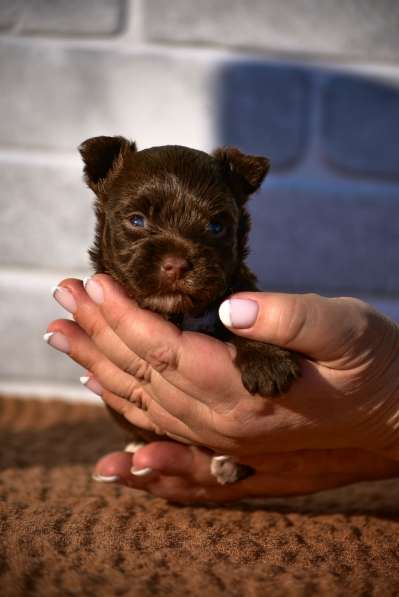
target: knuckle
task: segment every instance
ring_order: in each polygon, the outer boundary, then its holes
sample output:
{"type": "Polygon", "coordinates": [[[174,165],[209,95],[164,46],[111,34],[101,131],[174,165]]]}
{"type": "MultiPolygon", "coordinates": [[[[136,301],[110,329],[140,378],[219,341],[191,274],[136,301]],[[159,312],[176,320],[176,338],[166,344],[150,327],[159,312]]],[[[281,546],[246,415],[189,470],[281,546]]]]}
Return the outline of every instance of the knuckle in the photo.
{"type": "Polygon", "coordinates": [[[178,358],[177,353],[170,345],[166,344],[161,344],[149,350],[146,355],[146,362],[155,370],[160,373],[162,373],[166,370],[175,370],[178,366],[178,358]]]}
{"type": "Polygon", "coordinates": [[[158,425],[154,423],[153,425],[154,427],[153,429],[155,433],[156,434],[160,436],[164,436],[165,434],[165,433],[162,428],[158,426],[158,425]]]}
{"type": "Polygon", "coordinates": [[[130,359],[128,360],[123,368],[124,372],[135,377],[138,381],[148,383],[151,381],[151,365],[136,355],[131,355],[130,359]]]}
{"type": "Polygon", "coordinates": [[[131,412],[131,405],[127,400],[126,403],[121,403],[119,408],[119,412],[125,419],[129,420],[129,416],[131,412]]]}
{"type": "Polygon", "coordinates": [[[296,297],[289,301],[288,306],[283,305],[274,313],[276,325],[277,336],[281,345],[288,346],[298,338],[306,322],[307,317],[310,314],[306,310],[303,300],[298,297],[296,297]]]}
{"type": "Polygon", "coordinates": [[[134,404],[138,408],[144,411],[148,411],[149,407],[149,398],[148,394],[144,391],[142,387],[135,385],[129,390],[128,397],[129,402],[134,404]]]}

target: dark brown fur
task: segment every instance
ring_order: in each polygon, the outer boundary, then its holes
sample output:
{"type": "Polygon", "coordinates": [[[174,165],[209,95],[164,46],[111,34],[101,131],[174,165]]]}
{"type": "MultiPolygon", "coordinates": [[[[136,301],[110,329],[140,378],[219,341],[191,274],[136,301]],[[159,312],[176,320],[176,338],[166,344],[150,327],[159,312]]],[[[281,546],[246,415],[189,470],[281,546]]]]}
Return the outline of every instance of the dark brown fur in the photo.
{"type": "MultiPolygon", "coordinates": [[[[157,311],[181,326],[184,315],[196,317],[218,307],[225,298],[235,292],[256,290],[256,278],[245,263],[250,220],[245,204],[249,196],[258,189],[269,169],[269,161],[263,157],[245,155],[235,148],[220,148],[211,155],[181,146],[166,146],[137,151],[135,144],[121,137],[97,137],[85,141],[80,147],[87,184],[96,194],[97,225],[95,243],[89,253],[96,272],[106,272],[120,282],[142,307],[157,311]],[[185,263],[184,271],[174,270],[172,276],[165,274],[165,262],[170,258],[178,263],[185,263]],[[217,236],[207,229],[210,222],[222,224],[225,231],[217,236]],[[145,227],[134,226],[131,220],[134,213],[145,217],[145,227]]],[[[274,346],[245,339],[232,334],[218,322],[212,334],[233,343],[237,350],[236,364],[240,368],[244,386],[253,394],[277,396],[285,392],[299,375],[297,359],[292,353],[274,346]]]]}

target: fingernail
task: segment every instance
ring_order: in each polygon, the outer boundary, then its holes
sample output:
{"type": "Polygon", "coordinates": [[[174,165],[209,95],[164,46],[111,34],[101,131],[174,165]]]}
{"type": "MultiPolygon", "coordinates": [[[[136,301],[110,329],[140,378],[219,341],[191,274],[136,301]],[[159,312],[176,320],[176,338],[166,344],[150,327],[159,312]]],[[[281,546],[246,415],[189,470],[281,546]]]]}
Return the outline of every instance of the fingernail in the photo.
{"type": "Polygon", "coordinates": [[[231,459],[231,457],[226,455],[221,455],[217,456],[213,456],[213,458],[212,458],[214,461],[223,462],[227,461],[231,459]]]}
{"type": "Polygon", "coordinates": [[[100,304],[104,302],[104,295],[103,290],[100,284],[93,279],[89,277],[83,280],[83,284],[86,291],[89,296],[95,303],[100,304]]]}
{"type": "Polygon", "coordinates": [[[102,396],[103,392],[103,388],[99,383],[94,377],[85,376],[81,376],[79,379],[81,384],[85,386],[88,389],[100,396],[102,396]]]}
{"type": "Polygon", "coordinates": [[[125,446],[124,451],[130,453],[134,454],[147,444],[144,443],[142,442],[131,442],[125,446]]]}
{"type": "Polygon", "coordinates": [[[75,312],[77,308],[76,302],[71,292],[63,287],[55,286],[51,290],[53,296],[56,301],[66,310],[71,313],[75,312]]]}
{"type": "Polygon", "coordinates": [[[43,335],[43,340],[52,347],[64,353],[69,353],[70,349],[69,341],[66,336],[58,332],[49,332],[43,335]]]}
{"type": "Polygon", "coordinates": [[[138,469],[134,467],[132,467],[130,471],[133,475],[141,477],[143,476],[147,476],[153,472],[153,469],[149,468],[149,467],[141,469],[138,469]]]}
{"type": "Polygon", "coordinates": [[[119,477],[115,475],[111,476],[104,476],[100,474],[96,473],[93,473],[92,475],[92,479],[95,481],[105,483],[111,483],[119,480],[119,477]]]}
{"type": "Polygon", "coordinates": [[[245,328],[249,328],[255,323],[259,309],[258,305],[255,301],[248,299],[233,299],[235,298],[224,301],[220,306],[219,313],[220,320],[226,327],[245,328]]]}

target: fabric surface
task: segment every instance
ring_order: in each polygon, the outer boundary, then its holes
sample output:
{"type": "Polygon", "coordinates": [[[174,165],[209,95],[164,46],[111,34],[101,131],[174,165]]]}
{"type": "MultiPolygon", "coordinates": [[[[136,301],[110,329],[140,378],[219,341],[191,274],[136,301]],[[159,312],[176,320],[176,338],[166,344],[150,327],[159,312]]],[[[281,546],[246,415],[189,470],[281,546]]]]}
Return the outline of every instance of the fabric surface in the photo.
{"type": "Polygon", "coordinates": [[[4,397],[0,402],[1,463],[0,470],[0,593],[3,597],[37,595],[45,597],[83,595],[100,597],[161,595],[210,597],[224,595],[241,597],[268,596],[276,597],[321,595],[332,596],[395,596],[399,594],[399,480],[367,483],[303,498],[265,500],[261,503],[218,506],[176,506],[135,491],[91,481],[91,470],[98,457],[123,445],[123,438],[102,407],[4,397]]]}

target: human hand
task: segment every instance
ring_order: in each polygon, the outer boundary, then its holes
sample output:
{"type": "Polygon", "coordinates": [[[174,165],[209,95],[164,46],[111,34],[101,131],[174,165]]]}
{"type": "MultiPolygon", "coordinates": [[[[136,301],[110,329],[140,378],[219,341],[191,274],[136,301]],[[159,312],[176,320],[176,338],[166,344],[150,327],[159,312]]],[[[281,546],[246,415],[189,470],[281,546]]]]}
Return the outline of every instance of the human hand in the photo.
{"type": "Polygon", "coordinates": [[[184,446],[175,442],[151,442],[133,455],[125,452],[114,452],[103,457],[96,465],[94,478],[99,481],[117,483],[148,492],[155,496],[178,502],[188,503],[195,502],[226,502],[249,498],[283,497],[309,494],[358,482],[389,478],[397,476],[399,472],[399,462],[383,458],[377,454],[355,449],[331,450],[313,450],[260,454],[255,457],[249,458],[248,463],[256,470],[253,475],[239,482],[228,485],[220,485],[210,471],[211,453],[204,449],[192,446],[184,446]],[[135,470],[144,471],[145,475],[135,476],[131,471],[133,465],[135,470]]]}
{"type": "Polygon", "coordinates": [[[208,336],[180,331],[157,315],[140,309],[110,277],[99,274],[87,284],[88,297],[79,281],[67,280],[61,284],[75,303],[74,316],[77,323],[61,320],[52,323],[48,330],[58,333],[49,340],[52,345],[64,335],[64,351],[90,371],[89,387],[97,382],[104,401],[134,424],[187,442],[206,446],[215,451],[233,455],[244,464],[259,454],[317,449],[354,448],[374,451],[399,460],[399,442],[397,426],[399,391],[398,359],[399,331],[396,325],[364,303],[353,299],[328,299],[314,295],[298,295],[243,293],[234,297],[254,301],[248,305],[257,316],[254,325],[242,319],[244,302],[233,302],[233,331],[243,336],[280,345],[307,355],[301,360],[302,376],[282,398],[269,400],[248,394],[242,385],[240,375],[233,363],[234,349],[208,336]],[[241,322],[237,320],[237,305],[241,314],[241,322]]]}

